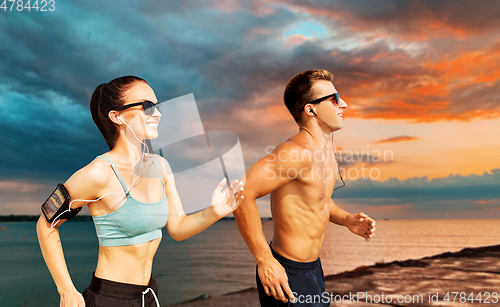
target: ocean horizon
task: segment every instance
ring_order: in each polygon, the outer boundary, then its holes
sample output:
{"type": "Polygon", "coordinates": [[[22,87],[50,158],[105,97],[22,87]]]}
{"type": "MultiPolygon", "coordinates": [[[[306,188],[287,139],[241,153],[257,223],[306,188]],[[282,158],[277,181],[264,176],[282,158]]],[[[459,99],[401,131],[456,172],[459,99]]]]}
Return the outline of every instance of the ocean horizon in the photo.
{"type": "MultiPolygon", "coordinates": [[[[453,220],[389,220],[377,220],[377,234],[368,242],[361,238],[350,233],[347,229],[332,224],[328,225],[320,256],[326,276],[352,270],[360,266],[372,265],[376,263],[420,258],[447,252],[455,252],[467,247],[476,247],[500,244],[500,223],[495,219],[453,220]]],[[[157,281],[159,289],[159,299],[162,306],[170,305],[198,297],[203,294],[220,295],[255,286],[255,261],[240,235],[234,220],[221,220],[194,237],[178,242],[172,239],[164,227],[162,242],[155,257],[153,268],[153,276],[157,281]]],[[[36,236],[35,222],[9,222],[0,224],[1,275],[0,280],[2,306],[58,306],[59,298],[55,285],[43,260],[36,236]]],[[[66,260],[70,274],[75,285],[80,292],[88,285],[97,262],[98,243],[93,222],[74,222],[61,225],[60,233],[66,260]]],[[[269,243],[272,236],[272,220],[263,220],[263,229],[269,243]]]]}

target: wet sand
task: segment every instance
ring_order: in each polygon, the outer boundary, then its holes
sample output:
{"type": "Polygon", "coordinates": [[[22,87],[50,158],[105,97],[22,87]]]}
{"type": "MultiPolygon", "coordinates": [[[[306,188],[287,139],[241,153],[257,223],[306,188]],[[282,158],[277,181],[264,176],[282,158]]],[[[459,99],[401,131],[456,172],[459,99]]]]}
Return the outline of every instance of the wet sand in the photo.
{"type": "MultiPolygon", "coordinates": [[[[333,306],[469,306],[500,306],[500,294],[492,294],[500,292],[500,245],[476,248],[467,248],[455,253],[446,253],[420,259],[377,264],[370,266],[363,266],[351,271],[325,277],[326,283],[326,294],[323,298],[331,301],[333,306]]],[[[249,288],[244,290],[220,296],[211,297],[207,294],[199,298],[171,306],[188,307],[260,307],[256,288],[249,288]]]]}

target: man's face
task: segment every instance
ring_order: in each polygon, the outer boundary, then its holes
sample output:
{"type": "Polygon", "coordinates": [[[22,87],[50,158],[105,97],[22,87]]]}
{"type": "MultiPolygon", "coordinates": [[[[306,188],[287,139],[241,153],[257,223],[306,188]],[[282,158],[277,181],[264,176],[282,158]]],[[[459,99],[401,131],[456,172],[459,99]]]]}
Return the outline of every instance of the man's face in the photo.
{"type": "MultiPolygon", "coordinates": [[[[313,108],[318,117],[328,125],[335,131],[341,129],[343,126],[343,110],[348,106],[341,98],[338,105],[336,101],[335,96],[333,96],[317,104],[311,104],[312,110],[313,108]]],[[[321,80],[315,82],[312,87],[313,96],[312,100],[320,98],[337,92],[337,91],[331,81],[321,80]]]]}

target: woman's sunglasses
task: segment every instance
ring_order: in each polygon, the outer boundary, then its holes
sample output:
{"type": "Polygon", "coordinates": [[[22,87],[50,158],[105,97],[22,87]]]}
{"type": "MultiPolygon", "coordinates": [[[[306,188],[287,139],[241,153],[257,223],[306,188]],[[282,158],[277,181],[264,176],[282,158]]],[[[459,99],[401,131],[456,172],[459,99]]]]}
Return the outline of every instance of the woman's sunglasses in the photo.
{"type": "Polygon", "coordinates": [[[112,109],[113,110],[124,110],[135,106],[142,105],[144,110],[145,115],[153,115],[155,111],[155,109],[162,113],[162,107],[161,103],[156,103],[156,104],[150,101],[141,101],[141,102],[129,104],[117,107],[112,109]]]}

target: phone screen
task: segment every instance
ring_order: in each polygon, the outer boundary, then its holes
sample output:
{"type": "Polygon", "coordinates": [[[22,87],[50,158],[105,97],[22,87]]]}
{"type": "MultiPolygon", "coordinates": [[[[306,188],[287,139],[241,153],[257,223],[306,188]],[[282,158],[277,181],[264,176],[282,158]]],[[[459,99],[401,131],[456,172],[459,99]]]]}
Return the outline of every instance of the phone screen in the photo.
{"type": "Polygon", "coordinates": [[[47,200],[42,206],[42,209],[45,215],[50,220],[53,216],[59,209],[64,203],[66,199],[65,198],[60,188],[61,187],[57,187],[50,197],[47,200]]]}

